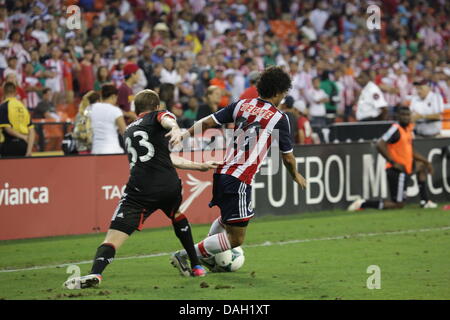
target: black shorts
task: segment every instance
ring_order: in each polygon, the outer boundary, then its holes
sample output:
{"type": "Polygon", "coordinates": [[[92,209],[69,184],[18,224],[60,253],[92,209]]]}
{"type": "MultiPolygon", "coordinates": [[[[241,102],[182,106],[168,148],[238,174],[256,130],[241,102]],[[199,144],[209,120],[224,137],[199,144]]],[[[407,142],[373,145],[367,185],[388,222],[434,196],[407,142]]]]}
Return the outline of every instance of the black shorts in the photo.
{"type": "Polygon", "coordinates": [[[4,143],[1,146],[0,153],[2,157],[22,157],[26,155],[27,149],[27,144],[28,143],[23,140],[18,138],[13,138],[15,139],[6,139],[4,143]]]}
{"type": "Polygon", "coordinates": [[[401,203],[406,201],[407,196],[406,195],[407,186],[409,181],[409,175],[405,173],[393,168],[386,169],[391,199],[394,202],[401,203]]]}
{"type": "Polygon", "coordinates": [[[220,174],[214,174],[213,179],[213,198],[209,205],[211,207],[216,205],[220,208],[221,214],[221,219],[225,224],[242,227],[247,226],[249,221],[254,215],[254,210],[251,203],[251,196],[252,190],[251,186],[230,175],[220,174]]]}
{"type": "Polygon", "coordinates": [[[121,231],[130,235],[136,230],[140,231],[141,230],[146,219],[155,211],[160,209],[165,213],[168,218],[173,219],[175,214],[179,209],[182,202],[182,196],[181,179],[178,185],[172,190],[150,194],[141,194],[132,188],[127,186],[123,195],[113,215],[110,228],[121,231]]]}

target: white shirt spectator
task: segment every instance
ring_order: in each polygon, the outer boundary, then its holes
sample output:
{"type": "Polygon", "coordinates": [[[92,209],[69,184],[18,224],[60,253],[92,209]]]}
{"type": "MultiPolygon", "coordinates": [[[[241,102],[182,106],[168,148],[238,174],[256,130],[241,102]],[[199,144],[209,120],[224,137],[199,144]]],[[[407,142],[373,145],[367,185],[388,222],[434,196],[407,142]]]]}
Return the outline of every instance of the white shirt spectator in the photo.
{"type": "MultiPolygon", "coordinates": [[[[420,115],[428,115],[442,113],[444,110],[444,102],[441,95],[437,93],[430,91],[423,101],[417,94],[412,97],[410,108],[412,113],[416,113],[420,115]]],[[[441,121],[434,121],[420,122],[420,120],[416,124],[416,130],[419,135],[428,136],[433,136],[439,134],[441,129],[442,125],[441,121]]]]}
{"type": "Polygon", "coordinates": [[[309,18],[315,30],[318,34],[322,33],[324,29],[324,27],[329,17],[329,13],[326,11],[318,8],[318,9],[313,10],[310,15],[309,18]]]}
{"type": "Polygon", "coordinates": [[[322,117],[326,116],[326,110],[325,103],[319,102],[322,100],[328,98],[328,96],[323,89],[315,89],[313,88],[308,91],[309,102],[310,100],[309,115],[312,117],[322,117]]]}
{"type": "Polygon", "coordinates": [[[60,60],[48,59],[45,63],[46,68],[50,71],[56,74],[55,75],[55,76],[51,78],[47,78],[46,81],[46,87],[50,88],[54,92],[64,92],[65,90],[63,72],[64,74],[64,69],[62,60],[60,60]]]}
{"type": "Polygon", "coordinates": [[[309,26],[306,25],[300,28],[301,32],[311,41],[315,41],[317,40],[317,36],[315,31],[314,28],[309,27],[309,26]]]}
{"type": "Polygon", "coordinates": [[[50,39],[48,35],[45,31],[39,30],[33,30],[31,34],[34,38],[36,38],[39,42],[41,44],[45,43],[46,44],[50,42],[50,39]]]}
{"type": "Polygon", "coordinates": [[[134,84],[132,89],[134,94],[136,94],[141,91],[145,89],[147,85],[147,81],[148,82],[144,72],[140,67],[137,72],[139,76],[139,80],[138,81],[135,85],[134,84]]]}
{"type": "Polygon", "coordinates": [[[389,106],[388,105],[380,88],[373,82],[370,80],[361,92],[357,105],[356,117],[358,121],[359,120],[378,117],[381,113],[381,108],[389,106]]]}
{"type": "Polygon", "coordinates": [[[302,99],[302,97],[301,90],[305,88],[304,86],[303,79],[300,73],[296,73],[292,78],[292,84],[291,88],[288,93],[288,95],[292,96],[295,102],[296,101],[302,99]]]}
{"type": "Polygon", "coordinates": [[[217,19],[214,23],[214,28],[219,34],[223,34],[227,29],[232,29],[233,27],[232,23],[230,21],[226,20],[221,20],[217,19]]]}
{"type": "Polygon", "coordinates": [[[93,137],[92,154],[119,154],[124,152],[119,143],[118,130],[116,123],[117,118],[124,116],[120,108],[107,103],[96,103],[92,106],[92,110],[90,114],[93,137]]]}
{"type": "Polygon", "coordinates": [[[22,83],[22,78],[20,76],[20,71],[17,69],[13,69],[9,67],[8,67],[4,70],[3,75],[3,76],[5,80],[7,76],[11,74],[14,74],[16,77],[17,84],[21,85],[22,83]]]}
{"type": "Polygon", "coordinates": [[[181,78],[176,69],[174,69],[171,71],[168,70],[164,68],[164,69],[161,70],[161,75],[160,82],[163,83],[170,83],[175,85],[181,82],[181,78]]]}

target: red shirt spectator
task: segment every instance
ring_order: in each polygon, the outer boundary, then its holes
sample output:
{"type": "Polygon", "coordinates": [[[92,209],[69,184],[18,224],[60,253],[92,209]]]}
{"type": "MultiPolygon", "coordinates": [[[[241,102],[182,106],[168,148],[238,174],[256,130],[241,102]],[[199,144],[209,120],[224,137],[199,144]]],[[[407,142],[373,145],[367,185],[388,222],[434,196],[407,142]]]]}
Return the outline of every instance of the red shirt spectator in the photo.
{"type": "Polygon", "coordinates": [[[259,95],[256,86],[252,86],[248,88],[241,94],[241,95],[239,99],[241,100],[244,99],[253,99],[258,97],[259,95]]]}
{"type": "Polygon", "coordinates": [[[91,51],[85,51],[84,57],[81,63],[80,64],[80,71],[79,75],[80,81],[79,80],[80,86],[80,91],[81,95],[83,95],[88,92],[92,90],[94,90],[95,76],[94,70],[91,60],[92,62],[93,55],[91,51]]]}
{"type": "Polygon", "coordinates": [[[222,97],[219,104],[219,108],[226,107],[230,102],[230,96],[228,92],[226,90],[226,82],[224,78],[224,67],[219,66],[216,70],[216,77],[211,80],[210,81],[210,85],[213,85],[221,88],[223,92],[222,97]]]}
{"type": "Polygon", "coordinates": [[[299,141],[297,141],[301,144],[313,144],[312,133],[312,129],[310,123],[308,119],[305,115],[302,114],[298,119],[299,141]]]}

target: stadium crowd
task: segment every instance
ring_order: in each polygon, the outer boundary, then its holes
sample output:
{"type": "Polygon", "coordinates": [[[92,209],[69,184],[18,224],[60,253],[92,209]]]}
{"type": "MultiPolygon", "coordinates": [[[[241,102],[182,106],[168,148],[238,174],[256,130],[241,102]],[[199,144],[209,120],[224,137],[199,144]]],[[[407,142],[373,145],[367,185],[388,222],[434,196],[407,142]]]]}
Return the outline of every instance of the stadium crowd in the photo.
{"type": "Polygon", "coordinates": [[[445,106],[450,100],[450,23],[447,18],[450,13],[450,2],[443,0],[324,1],[304,0],[95,0],[14,0],[0,1],[0,77],[2,84],[9,82],[16,84],[18,99],[24,103],[33,117],[61,120],[74,119],[82,96],[93,90],[99,92],[104,83],[113,83],[118,89],[118,104],[128,122],[136,117],[133,111],[133,95],[145,88],[157,90],[165,107],[177,116],[182,127],[190,127],[193,122],[242,97],[256,97],[255,81],[262,70],[271,65],[283,66],[293,79],[292,87],[281,108],[290,115],[293,136],[297,143],[313,143],[310,133],[312,127],[323,127],[335,121],[357,121],[357,102],[363,88],[371,81],[381,90],[388,107],[385,119],[393,118],[395,107],[408,105],[415,90],[414,83],[425,84],[441,97],[445,106]],[[70,4],[81,7],[81,29],[68,29],[66,9],[70,4]],[[381,9],[381,30],[369,30],[367,7],[376,3],[381,9]]]}

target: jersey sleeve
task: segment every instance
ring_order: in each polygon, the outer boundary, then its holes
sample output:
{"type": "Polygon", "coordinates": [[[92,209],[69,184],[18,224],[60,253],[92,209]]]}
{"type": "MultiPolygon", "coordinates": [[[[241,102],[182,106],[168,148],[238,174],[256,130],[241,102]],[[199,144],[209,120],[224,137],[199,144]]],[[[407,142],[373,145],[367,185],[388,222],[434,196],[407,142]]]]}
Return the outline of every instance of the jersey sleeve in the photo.
{"type": "Polygon", "coordinates": [[[225,107],[211,115],[212,119],[219,125],[230,123],[234,122],[233,114],[235,109],[237,105],[237,102],[235,102],[225,107]]]}
{"type": "Polygon", "coordinates": [[[7,102],[0,104],[0,128],[3,127],[11,127],[8,116],[8,106],[7,102]]]}
{"type": "Polygon", "coordinates": [[[162,111],[158,113],[157,118],[158,122],[160,122],[161,124],[162,119],[166,116],[168,116],[175,120],[175,121],[177,120],[175,115],[172,113],[168,111],[162,111]]]}
{"type": "Polygon", "coordinates": [[[436,104],[435,109],[436,107],[436,113],[442,113],[444,110],[444,103],[443,98],[440,94],[436,94],[436,104]]]}
{"type": "Polygon", "coordinates": [[[386,142],[386,143],[391,144],[398,142],[400,138],[400,133],[398,129],[395,125],[392,125],[387,132],[383,135],[381,139],[386,142]]]}
{"type": "Polygon", "coordinates": [[[289,153],[293,151],[293,143],[291,135],[290,130],[289,120],[286,114],[283,114],[282,118],[280,120],[273,129],[277,129],[279,132],[279,144],[280,152],[283,153],[289,153]]]}

